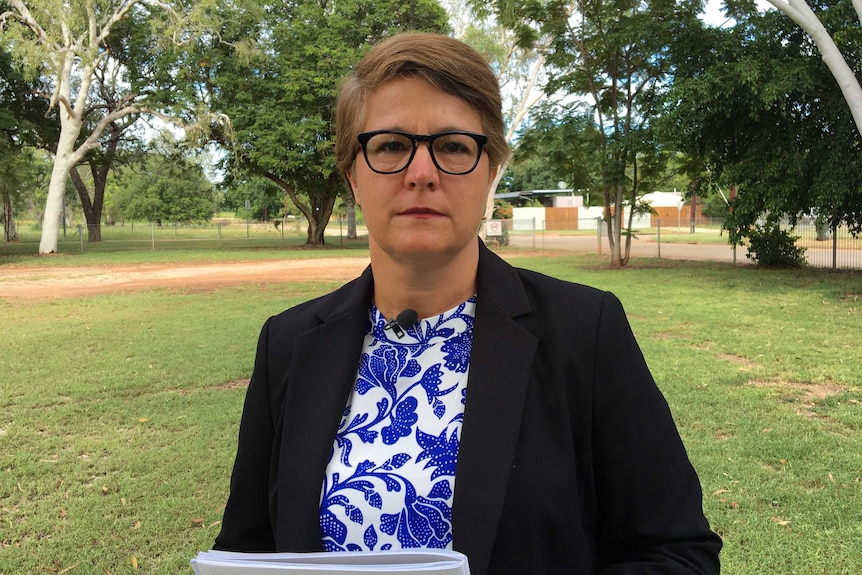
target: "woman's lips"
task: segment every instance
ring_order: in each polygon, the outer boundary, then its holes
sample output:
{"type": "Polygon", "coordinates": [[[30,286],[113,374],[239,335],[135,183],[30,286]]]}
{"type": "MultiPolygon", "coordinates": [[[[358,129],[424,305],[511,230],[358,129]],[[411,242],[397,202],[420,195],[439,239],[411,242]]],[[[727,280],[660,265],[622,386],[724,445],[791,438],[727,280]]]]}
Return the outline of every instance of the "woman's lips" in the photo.
{"type": "Polygon", "coordinates": [[[416,208],[410,208],[399,212],[399,215],[414,216],[424,216],[426,217],[439,216],[443,215],[439,212],[430,208],[414,207],[416,208]]]}

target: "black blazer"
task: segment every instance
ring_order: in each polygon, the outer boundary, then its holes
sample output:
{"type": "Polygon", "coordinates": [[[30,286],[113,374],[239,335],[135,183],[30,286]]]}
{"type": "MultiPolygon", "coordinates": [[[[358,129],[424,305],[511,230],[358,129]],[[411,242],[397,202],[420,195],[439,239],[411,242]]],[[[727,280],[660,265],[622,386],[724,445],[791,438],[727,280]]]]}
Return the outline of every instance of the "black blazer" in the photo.
{"type": "MultiPolygon", "coordinates": [[[[653,381],[618,300],[612,294],[514,268],[482,246],[479,260],[476,316],[452,512],[454,549],[467,554],[472,575],[586,574],[718,574],[721,542],[704,519],[700,483],[688,459],[666,403],[653,381]]],[[[370,266],[360,277],[332,293],[297,306],[269,319],[262,328],[254,369],[245,402],[229,498],[215,548],[245,551],[321,551],[319,504],[324,473],[340,418],[355,380],[373,286],[370,266]]]]}

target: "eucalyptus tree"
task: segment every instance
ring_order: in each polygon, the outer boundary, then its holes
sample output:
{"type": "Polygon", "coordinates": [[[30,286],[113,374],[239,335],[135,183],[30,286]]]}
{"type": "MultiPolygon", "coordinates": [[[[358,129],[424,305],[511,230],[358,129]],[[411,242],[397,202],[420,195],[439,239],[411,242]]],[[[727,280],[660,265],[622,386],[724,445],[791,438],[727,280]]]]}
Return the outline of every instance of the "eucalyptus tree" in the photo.
{"type": "Polygon", "coordinates": [[[147,94],[130,90],[120,93],[112,106],[104,102],[94,102],[93,94],[103,81],[118,71],[110,39],[117,27],[135,12],[145,15],[147,22],[172,41],[183,41],[182,37],[176,33],[179,25],[191,21],[184,10],[161,0],[88,0],[77,2],[58,0],[6,0],[6,9],[0,16],[3,44],[12,48],[13,55],[26,66],[32,78],[40,78],[48,84],[49,91],[42,94],[47,101],[48,113],[53,114],[59,124],[59,134],[51,149],[54,154],[54,164],[45,207],[40,253],[56,252],[66,182],[71,169],[85,160],[90,151],[99,146],[103,133],[129,116],[144,113],[158,114],[159,107],[150,103],[147,94]],[[102,111],[88,133],[81,132],[94,107],[102,111]]]}
{"type": "Polygon", "coordinates": [[[658,111],[658,105],[673,71],[673,63],[667,55],[680,30],[701,25],[697,17],[702,6],[699,0],[672,2],[657,0],[587,0],[536,2],[529,0],[501,0],[493,3],[496,13],[526,41],[540,36],[550,38],[546,55],[549,79],[543,88],[564,107],[574,102],[586,103],[595,124],[596,157],[601,158],[597,170],[592,176],[597,192],[604,198],[605,218],[608,224],[612,266],[624,266],[629,260],[632,218],[624,224],[623,217],[625,205],[636,206],[643,191],[644,176],[661,169],[664,152],[655,140],[652,123],[658,111]],[[626,241],[623,247],[624,228],[626,241]]]}
{"type": "MultiPolygon", "coordinates": [[[[525,24],[519,29],[508,12],[495,11],[493,6],[482,0],[446,0],[444,4],[449,12],[455,36],[475,48],[487,58],[499,81],[503,98],[503,114],[506,127],[506,138],[513,152],[517,152],[521,142],[520,134],[529,128],[532,118],[531,111],[544,100],[545,94],[542,87],[546,79],[546,53],[550,38],[539,33],[536,28],[525,24]]],[[[491,219],[494,211],[494,194],[505,175],[512,159],[508,157],[500,167],[490,187],[486,204],[485,219],[491,219]]]]}
{"type": "Polygon", "coordinates": [[[189,89],[199,90],[210,109],[220,111],[228,121],[211,124],[210,136],[227,151],[226,171],[237,173],[237,182],[261,176],[276,184],[308,221],[307,244],[323,245],[324,231],[338,195],[346,192],[345,184],[335,168],[333,149],[335,100],[339,81],[370,46],[382,38],[402,30],[447,31],[447,13],[433,0],[385,0],[371,4],[357,0],[304,0],[263,4],[240,0],[225,0],[213,9],[230,16],[219,31],[218,42],[201,42],[188,46],[187,63],[182,73],[190,75],[189,89]],[[253,37],[255,44],[243,53],[241,42],[253,37]]]}

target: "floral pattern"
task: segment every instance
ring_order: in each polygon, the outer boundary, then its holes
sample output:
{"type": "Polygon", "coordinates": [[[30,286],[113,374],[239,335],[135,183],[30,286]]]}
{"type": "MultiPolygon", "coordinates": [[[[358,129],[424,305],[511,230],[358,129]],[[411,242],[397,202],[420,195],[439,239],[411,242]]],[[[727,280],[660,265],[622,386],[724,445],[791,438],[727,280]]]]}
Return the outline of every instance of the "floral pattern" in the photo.
{"type": "Polygon", "coordinates": [[[327,551],[381,550],[420,547],[431,548],[452,548],[451,511],[475,312],[475,296],[466,302],[434,318],[427,318],[408,328],[400,339],[386,327],[387,321],[371,303],[369,326],[359,364],[356,382],[339,426],[323,484],[320,509],[320,528],[323,545],[327,551]]]}

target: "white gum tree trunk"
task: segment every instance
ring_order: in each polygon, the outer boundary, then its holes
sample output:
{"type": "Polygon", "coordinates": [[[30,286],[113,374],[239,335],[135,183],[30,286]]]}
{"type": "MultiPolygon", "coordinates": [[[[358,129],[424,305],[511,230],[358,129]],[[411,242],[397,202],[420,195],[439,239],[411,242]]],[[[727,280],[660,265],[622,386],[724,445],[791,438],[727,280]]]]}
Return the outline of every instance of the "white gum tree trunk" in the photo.
{"type": "MultiPolygon", "coordinates": [[[[810,36],[817,46],[825,63],[835,78],[849,107],[858,131],[862,135],[862,88],[857,77],[846,61],[830,35],[809,5],[803,0],[766,0],[773,6],[782,12],[797,24],[810,36]]],[[[862,23],[862,0],[852,0],[858,18],[862,23]]]]}

